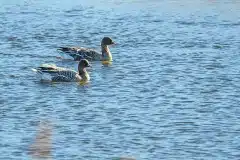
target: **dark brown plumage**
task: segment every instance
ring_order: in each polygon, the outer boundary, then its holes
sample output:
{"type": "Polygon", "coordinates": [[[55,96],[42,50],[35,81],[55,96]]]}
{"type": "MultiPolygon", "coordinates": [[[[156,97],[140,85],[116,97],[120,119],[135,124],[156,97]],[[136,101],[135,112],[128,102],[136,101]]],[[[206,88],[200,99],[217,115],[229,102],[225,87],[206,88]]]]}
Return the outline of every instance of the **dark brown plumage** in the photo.
{"type": "Polygon", "coordinates": [[[80,47],[60,47],[59,46],[58,51],[62,51],[60,53],[62,56],[63,57],[67,56],[72,58],[77,61],[77,60],[86,59],[92,61],[109,60],[111,61],[112,60],[112,56],[108,47],[110,45],[114,44],[113,40],[112,39],[108,37],[104,37],[101,42],[101,53],[93,49],[91,49],[80,47]]]}

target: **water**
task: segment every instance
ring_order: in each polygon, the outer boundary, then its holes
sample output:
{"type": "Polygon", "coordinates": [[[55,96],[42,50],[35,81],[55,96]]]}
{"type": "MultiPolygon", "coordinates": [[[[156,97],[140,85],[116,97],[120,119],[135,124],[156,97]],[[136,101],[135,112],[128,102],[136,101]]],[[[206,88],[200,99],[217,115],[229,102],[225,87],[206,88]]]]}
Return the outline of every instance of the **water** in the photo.
{"type": "Polygon", "coordinates": [[[0,103],[0,159],[28,159],[27,149],[35,134],[38,121],[44,119],[50,120],[54,125],[53,148],[53,159],[78,159],[101,160],[119,156],[132,156],[139,160],[180,159],[239,159],[240,141],[240,107],[240,76],[239,72],[240,64],[240,18],[239,1],[229,0],[216,1],[212,0],[197,0],[190,2],[185,0],[177,1],[162,0],[104,1],[63,0],[59,1],[37,0],[1,0],[0,7],[0,103]],[[77,62],[67,62],[57,59],[58,54],[55,49],[59,46],[74,45],[99,49],[100,41],[103,36],[109,36],[118,44],[111,48],[114,61],[111,67],[104,67],[98,62],[93,62],[90,70],[91,82],[85,86],[81,86],[75,83],[66,83],[48,84],[39,82],[30,69],[44,63],[54,63],[58,65],[77,69],[77,62]]]}

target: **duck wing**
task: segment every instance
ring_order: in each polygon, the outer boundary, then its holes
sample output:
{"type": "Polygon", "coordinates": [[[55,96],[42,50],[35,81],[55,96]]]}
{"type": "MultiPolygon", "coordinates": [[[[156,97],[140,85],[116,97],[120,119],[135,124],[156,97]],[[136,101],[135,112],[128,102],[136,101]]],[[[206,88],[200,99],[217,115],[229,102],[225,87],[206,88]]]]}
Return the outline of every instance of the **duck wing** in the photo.
{"type": "Polygon", "coordinates": [[[69,69],[53,66],[42,66],[35,69],[34,70],[36,73],[37,71],[38,77],[42,80],[44,80],[58,82],[67,82],[76,81],[76,75],[79,74],[75,71],[69,69]]]}
{"type": "Polygon", "coordinates": [[[76,81],[76,76],[78,73],[74,71],[70,70],[57,70],[59,71],[53,70],[50,70],[46,71],[42,71],[43,73],[47,73],[51,75],[52,76],[51,79],[52,81],[57,82],[67,82],[76,81]]]}
{"type": "Polygon", "coordinates": [[[77,51],[79,47],[59,47],[57,50],[64,52],[77,52],[77,51]]]}
{"type": "Polygon", "coordinates": [[[69,77],[62,75],[58,75],[51,78],[53,79],[50,79],[54,82],[70,82],[74,80],[75,79],[72,79],[69,77]]]}
{"type": "Polygon", "coordinates": [[[57,50],[61,51],[61,56],[64,57],[68,56],[68,58],[70,58],[76,61],[83,59],[86,59],[91,61],[92,60],[101,60],[101,53],[97,52],[96,50],[80,47],[61,47],[57,50]]]}

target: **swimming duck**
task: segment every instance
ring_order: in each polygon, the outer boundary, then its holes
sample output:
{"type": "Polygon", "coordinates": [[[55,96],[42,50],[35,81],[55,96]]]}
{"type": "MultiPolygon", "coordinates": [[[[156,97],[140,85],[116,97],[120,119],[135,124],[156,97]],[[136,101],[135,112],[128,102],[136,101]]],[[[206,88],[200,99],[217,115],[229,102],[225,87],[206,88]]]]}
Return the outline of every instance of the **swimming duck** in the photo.
{"type": "Polygon", "coordinates": [[[85,48],[81,47],[62,47],[58,48],[58,49],[63,57],[67,56],[72,58],[76,61],[83,59],[85,59],[93,61],[112,61],[112,56],[108,46],[111,45],[115,44],[112,39],[108,37],[104,37],[101,42],[101,52],[103,53],[100,53],[92,49],[85,48]]]}
{"type": "Polygon", "coordinates": [[[38,76],[40,76],[41,80],[43,80],[55,82],[88,82],[90,79],[89,75],[87,72],[86,67],[90,67],[89,61],[85,59],[81,59],[78,65],[78,72],[75,71],[70,69],[59,67],[58,67],[55,65],[46,64],[39,67],[35,69],[32,70],[36,72],[37,72],[38,76]]]}

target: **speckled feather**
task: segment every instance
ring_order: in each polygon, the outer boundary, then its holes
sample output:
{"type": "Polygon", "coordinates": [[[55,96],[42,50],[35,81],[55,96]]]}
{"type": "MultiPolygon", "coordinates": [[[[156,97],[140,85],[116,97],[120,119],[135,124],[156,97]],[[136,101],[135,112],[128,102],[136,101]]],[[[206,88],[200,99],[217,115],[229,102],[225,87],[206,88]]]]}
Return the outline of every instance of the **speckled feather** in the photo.
{"type": "Polygon", "coordinates": [[[92,61],[98,61],[105,60],[112,61],[112,56],[110,51],[108,47],[110,45],[116,44],[112,41],[112,39],[108,37],[104,37],[101,42],[101,53],[93,49],[86,48],[80,47],[59,47],[58,50],[62,56],[62,57],[66,57],[66,55],[69,59],[69,57],[74,60],[77,61],[77,60],[86,59],[92,61]]]}
{"type": "Polygon", "coordinates": [[[59,50],[72,57],[75,61],[83,59],[86,59],[91,61],[94,60],[101,60],[101,53],[98,52],[92,49],[85,48],[81,47],[61,47],[57,50],[59,50]]]}
{"type": "Polygon", "coordinates": [[[39,67],[36,69],[39,74],[49,74],[51,77],[51,81],[58,82],[66,82],[77,81],[76,77],[78,74],[77,72],[69,69],[63,69],[44,67],[39,67]]]}

